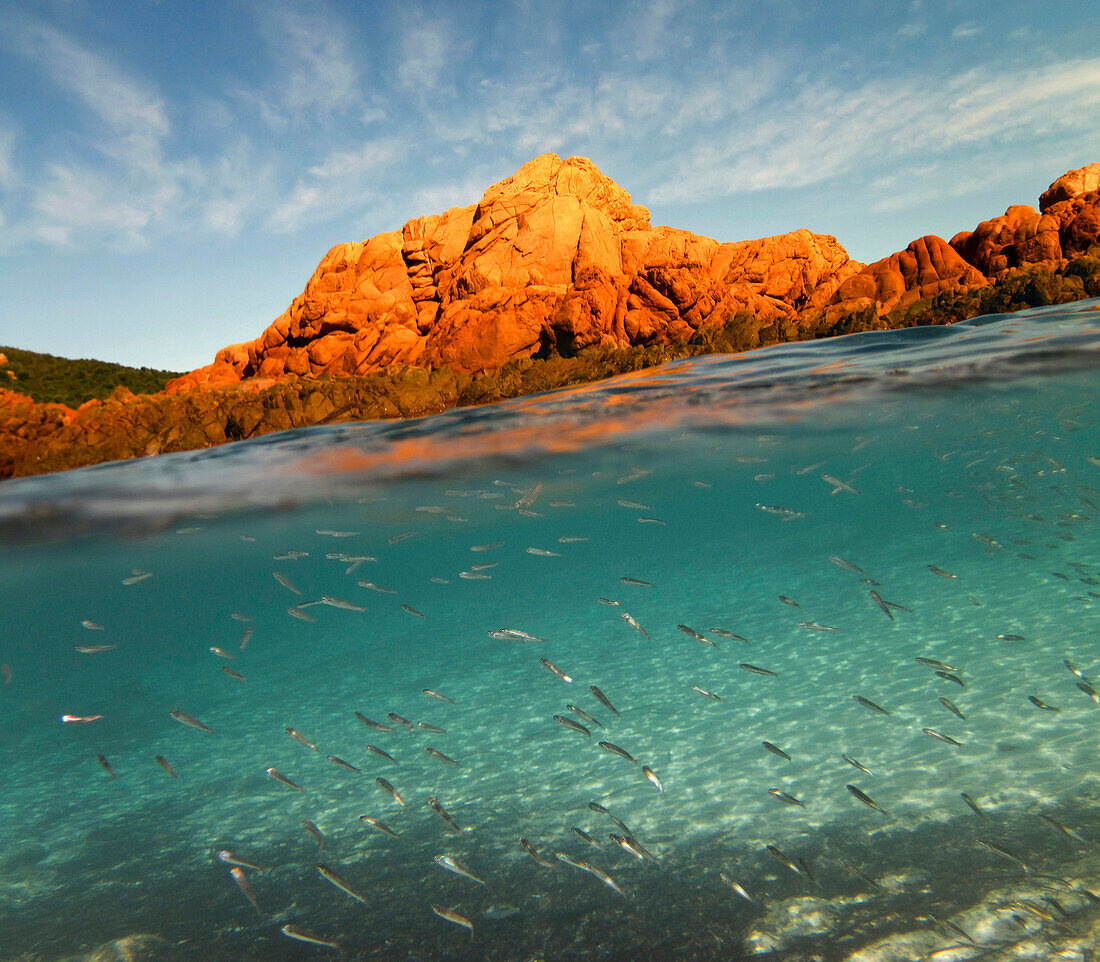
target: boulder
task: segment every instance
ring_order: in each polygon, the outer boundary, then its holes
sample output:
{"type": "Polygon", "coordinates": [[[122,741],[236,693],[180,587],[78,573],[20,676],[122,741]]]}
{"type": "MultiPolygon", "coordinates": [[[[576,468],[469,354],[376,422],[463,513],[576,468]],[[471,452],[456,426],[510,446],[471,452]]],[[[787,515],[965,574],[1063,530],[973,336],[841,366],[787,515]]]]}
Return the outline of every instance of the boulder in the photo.
{"type": "Polygon", "coordinates": [[[1044,213],[1056,203],[1073,198],[1079,195],[1100,190],[1100,163],[1092,163],[1086,166],[1069,171],[1056,179],[1040,197],[1039,210],[1044,213]]]}
{"type": "Polygon", "coordinates": [[[914,241],[904,250],[866,266],[843,281],[827,303],[832,310],[852,311],[872,307],[877,315],[881,316],[897,308],[903,308],[920,299],[947,292],[962,293],[974,288],[987,286],[989,282],[985,275],[969,263],[944,239],[934,235],[927,235],[914,241]]]}

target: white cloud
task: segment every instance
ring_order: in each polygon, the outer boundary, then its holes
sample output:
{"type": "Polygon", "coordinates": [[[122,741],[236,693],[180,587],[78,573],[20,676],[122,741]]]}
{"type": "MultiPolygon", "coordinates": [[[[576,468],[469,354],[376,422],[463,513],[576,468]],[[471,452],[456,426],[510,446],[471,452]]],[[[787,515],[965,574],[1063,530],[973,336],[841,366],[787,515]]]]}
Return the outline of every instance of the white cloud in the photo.
{"type": "Polygon", "coordinates": [[[13,131],[0,128],[0,189],[9,189],[15,186],[18,180],[14,163],[15,136],[13,131]]]}
{"type": "Polygon", "coordinates": [[[171,130],[163,101],[150,86],[128,75],[104,57],[83,47],[53,28],[42,24],[35,24],[23,36],[24,52],[37,62],[55,84],[73,97],[105,125],[109,135],[100,139],[97,146],[108,156],[145,172],[156,172],[160,165],[163,142],[171,130]]]}
{"type": "Polygon", "coordinates": [[[207,166],[203,173],[199,205],[200,222],[207,229],[215,233],[232,236],[236,234],[252,219],[260,215],[276,194],[276,172],[273,163],[258,157],[247,139],[241,138],[236,144],[207,166]]]}
{"type": "Polygon", "coordinates": [[[952,40],[966,39],[977,35],[981,33],[983,28],[971,20],[958,25],[952,30],[951,35],[952,40]]]}
{"type": "Polygon", "coordinates": [[[143,231],[154,214],[144,206],[130,203],[112,179],[88,169],[51,165],[46,180],[35,189],[33,207],[43,218],[38,227],[38,235],[46,240],[68,245],[76,232],[108,236],[119,240],[124,247],[140,244],[143,231]]]}
{"type": "Polygon", "coordinates": [[[454,50],[453,29],[447,21],[433,17],[412,19],[405,27],[400,42],[400,60],[397,66],[396,77],[399,85],[404,88],[423,93],[433,91],[439,84],[441,75],[448,66],[454,50]]]}
{"type": "Polygon", "coordinates": [[[403,145],[394,138],[366,142],[356,149],[334,151],[320,163],[310,168],[292,190],[290,196],[274,209],[267,220],[267,226],[273,233],[291,233],[304,225],[335,217],[353,215],[377,196],[380,186],[391,165],[404,154],[403,145]]]}
{"type": "Polygon", "coordinates": [[[625,18],[628,29],[625,38],[632,57],[637,60],[646,61],[668,55],[671,50],[690,45],[692,24],[686,13],[687,0],[641,0],[628,11],[625,18]]]}
{"type": "Polygon", "coordinates": [[[332,15],[320,5],[261,4],[256,7],[260,20],[260,30],[278,67],[275,81],[261,93],[239,89],[234,92],[238,98],[255,104],[266,124],[278,130],[289,122],[299,124],[326,120],[360,107],[362,96],[358,84],[359,72],[346,40],[352,33],[349,24],[332,15]]]}
{"type": "Polygon", "coordinates": [[[765,104],[752,117],[731,109],[727,117],[731,133],[710,139],[703,148],[685,152],[673,175],[653,188],[648,198],[651,203],[695,202],[772,188],[796,188],[822,182],[862,169],[887,169],[898,163],[923,163],[955,147],[1004,139],[1031,140],[1038,134],[1086,128],[1100,107],[1100,59],[1056,64],[1024,71],[972,70],[950,77],[932,89],[924,76],[877,79],[850,89],[819,81],[804,84],[793,96],[770,108],[765,104]],[[1074,104],[1073,112],[1063,109],[1066,103],[1074,104]]]}

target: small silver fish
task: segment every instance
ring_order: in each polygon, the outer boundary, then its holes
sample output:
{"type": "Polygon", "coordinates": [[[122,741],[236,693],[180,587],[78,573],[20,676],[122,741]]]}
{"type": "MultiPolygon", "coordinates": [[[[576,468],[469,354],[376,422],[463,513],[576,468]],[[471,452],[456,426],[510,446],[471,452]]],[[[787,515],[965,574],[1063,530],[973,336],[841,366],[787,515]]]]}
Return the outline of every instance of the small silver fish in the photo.
{"type": "Polygon", "coordinates": [[[962,720],[966,721],[966,716],[955,704],[945,697],[940,697],[938,700],[940,704],[962,720]]]}
{"type": "Polygon", "coordinates": [[[386,779],[381,777],[377,777],[376,782],[382,790],[388,794],[404,808],[406,805],[405,801],[392,784],[386,779]]]}
{"type": "Polygon", "coordinates": [[[884,715],[891,715],[892,713],[866,698],[859,695],[853,695],[852,697],[855,702],[860,705],[871,710],[884,715]]]}
{"type": "Polygon", "coordinates": [[[369,728],[379,731],[388,732],[392,732],[395,730],[392,727],[372,720],[368,718],[361,713],[357,711],[354,716],[369,728]]]}
{"type": "Polygon", "coordinates": [[[323,835],[317,825],[308,819],[301,819],[302,827],[317,841],[319,853],[323,849],[325,840],[323,835]]]}
{"type": "Polygon", "coordinates": [[[742,663],[738,666],[748,672],[756,674],[777,677],[778,673],[774,671],[756,666],[746,663],[742,663]]]}
{"type": "MultiPolygon", "coordinates": [[[[622,617],[625,622],[648,639],[649,637],[648,633],[628,612],[623,612],[622,617]]],[[[618,604],[616,601],[614,604],[618,604]]]]}
{"type": "Polygon", "coordinates": [[[832,563],[840,567],[853,572],[866,576],[868,574],[863,569],[851,562],[838,556],[833,555],[829,559],[832,563]]]}
{"type": "Polygon", "coordinates": [[[860,771],[869,775],[873,775],[873,773],[858,761],[849,755],[847,754],[842,754],[842,759],[860,771]]]}
{"type": "Polygon", "coordinates": [[[1030,869],[1022,857],[1016,853],[996,843],[982,839],[978,839],[977,843],[999,855],[1020,865],[1026,874],[1030,874],[1030,869]]]}
{"type": "Polygon", "coordinates": [[[864,804],[884,815],[884,816],[889,814],[856,786],[850,784],[845,787],[854,797],[864,804]]]}
{"type": "Polygon", "coordinates": [[[263,870],[263,866],[251,861],[242,858],[227,850],[220,850],[215,854],[219,860],[229,865],[258,870],[263,870]]]}
{"type": "Polygon", "coordinates": [[[276,571],[273,574],[274,579],[280,584],[296,594],[301,595],[302,591],[286,576],[280,572],[276,571]]]}
{"type": "Polygon", "coordinates": [[[524,837],[520,837],[519,841],[526,852],[539,864],[545,866],[552,866],[553,863],[539,855],[537,851],[529,840],[524,837]]]}
{"type": "Polygon", "coordinates": [[[557,723],[568,730],[575,732],[585,734],[590,740],[591,736],[591,731],[583,725],[560,714],[557,714],[552,717],[557,723]]]}
{"type": "Polygon", "coordinates": [[[598,743],[599,747],[608,752],[619,756],[631,762],[636,764],[637,760],[628,752],[619,746],[607,741],[602,741],[598,743]]]}
{"type": "Polygon", "coordinates": [[[307,739],[307,738],[298,731],[291,727],[287,727],[285,731],[292,739],[316,752],[319,751],[318,747],[307,739]]]}
{"type": "Polygon", "coordinates": [[[730,877],[724,873],[719,872],[719,876],[722,881],[741,897],[751,903],[755,901],[744,888],[730,877]]]}
{"type": "Polygon", "coordinates": [[[340,950],[340,945],[335,942],[325,940],[304,931],[290,924],[284,924],[280,930],[285,936],[294,940],[309,944],[340,950]]]}
{"type": "Polygon", "coordinates": [[[292,789],[305,794],[305,789],[300,786],[284,775],[273,768],[270,767],[264,770],[268,776],[292,789]]]}
{"type": "Polygon", "coordinates": [[[966,793],[961,793],[960,797],[972,810],[975,814],[988,821],[989,817],[978,805],[973,798],[966,793]]]}
{"type": "Polygon", "coordinates": [[[449,855],[439,855],[434,858],[434,862],[443,868],[468,879],[478,884],[486,885],[485,881],[476,875],[467,867],[461,862],[449,855]]]}
{"type": "Polygon", "coordinates": [[[621,714],[614,706],[604,693],[596,686],[592,684],[589,689],[593,696],[616,715],[621,714]]]}
{"type": "Polygon", "coordinates": [[[426,747],[425,752],[431,757],[442,762],[457,766],[461,763],[434,748],[430,747],[426,747]]]}
{"type": "Polygon", "coordinates": [[[567,683],[573,683],[573,678],[565,673],[555,665],[548,659],[544,657],[539,660],[541,665],[546,668],[563,681],[567,683]]]}
{"type": "Polygon", "coordinates": [[[336,765],[357,774],[362,774],[361,769],[357,768],[346,761],[334,755],[327,755],[327,760],[336,765]]]}
{"type": "Polygon", "coordinates": [[[680,631],[697,641],[711,647],[718,647],[715,643],[700,633],[686,625],[681,624],[676,626],[680,631]]]}
{"type": "Polygon", "coordinates": [[[763,512],[775,515],[780,516],[784,522],[792,520],[807,517],[804,513],[794,511],[788,508],[777,505],[767,505],[760,503],[756,503],[756,507],[763,512]]]}
{"type": "Polygon", "coordinates": [[[323,864],[318,864],[317,867],[319,874],[337,888],[363,904],[367,904],[367,899],[359,892],[355,889],[343,878],[335,872],[323,864]]]}
{"type": "Polygon", "coordinates": [[[782,758],[789,762],[792,761],[791,756],[785,751],[769,741],[763,741],[762,746],[765,750],[782,758]]]}
{"type": "Polygon", "coordinates": [[[435,797],[428,797],[427,803],[443,820],[456,834],[462,834],[462,830],[457,824],[451,815],[435,797]]]}
{"type": "Polygon", "coordinates": [[[605,726],[596,718],[574,704],[568,704],[566,708],[588,723],[602,728],[605,726]]]}
{"type": "Polygon", "coordinates": [[[931,728],[925,728],[921,731],[927,735],[948,744],[956,746],[960,746],[962,744],[951,737],[931,728]]]}
{"type": "Polygon", "coordinates": [[[1036,707],[1043,710],[1056,712],[1061,710],[1059,708],[1047,704],[1034,695],[1029,695],[1028,700],[1036,707]]]}
{"type": "Polygon", "coordinates": [[[241,867],[235,866],[229,870],[231,875],[238,887],[259,914],[263,914],[261,909],[244,871],[241,867]]]}
{"type": "Polygon", "coordinates": [[[359,820],[365,824],[369,825],[379,831],[394,837],[400,837],[398,833],[391,828],[385,823],[378,819],[367,815],[360,815],[359,820]]]}
{"type": "Polygon", "coordinates": [[[770,789],[768,794],[788,805],[801,807],[805,807],[803,802],[787,792],[777,789],[770,789]]]}
{"type": "Polygon", "coordinates": [[[322,595],[320,600],[323,605],[351,612],[365,612],[366,608],[363,607],[341,598],[329,595],[322,595]]]}
{"type": "Polygon", "coordinates": [[[473,924],[471,920],[460,914],[452,909],[432,903],[431,908],[434,913],[445,920],[461,926],[469,930],[472,939],[474,933],[473,924]]]}
{"type": "Polygon", "coordinates": [[[179,710],[172,710],[168,712],[173,719],[182,724],[208,734],[216,734],[215,730],[211,728],[189,715],[179,710]]]}

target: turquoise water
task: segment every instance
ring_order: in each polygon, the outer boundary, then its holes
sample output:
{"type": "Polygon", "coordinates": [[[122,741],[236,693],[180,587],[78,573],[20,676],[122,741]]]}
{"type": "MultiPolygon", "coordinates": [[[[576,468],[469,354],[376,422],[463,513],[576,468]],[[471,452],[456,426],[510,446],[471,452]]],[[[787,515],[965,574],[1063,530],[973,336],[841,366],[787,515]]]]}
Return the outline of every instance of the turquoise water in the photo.
{"type": "Polygon", "coordinates": [[[108,466],[0,485],[0,597],[3,607],[0,773],[0,959],[59,960],[130,938],[98,958],[201,959],[970,959],[1091,957],[1100,881],[1098,707],[1086,686],[1100,685],[1100,395],[1098,301],[929,329],[873,334],[685,362],[586,388],[410,422],[308,429],[206,452],[108,466]],[[225,849],[263,868],[243,868],[256,909],[216,853],[225,849]],[[480,883],[437,864],[437,856],[457,858],[480,883]],[[289,938],[286,926],[340,948],[289,938]],[[360,821],[361,814],[383,821],[396,838],[360,821]],[[321,863],[364,901],[321,875],[321,863]],[[215,733],[178,722],[180,711],[215,733]],[[370,729],[355,713],[395,729],[370,729]]]}

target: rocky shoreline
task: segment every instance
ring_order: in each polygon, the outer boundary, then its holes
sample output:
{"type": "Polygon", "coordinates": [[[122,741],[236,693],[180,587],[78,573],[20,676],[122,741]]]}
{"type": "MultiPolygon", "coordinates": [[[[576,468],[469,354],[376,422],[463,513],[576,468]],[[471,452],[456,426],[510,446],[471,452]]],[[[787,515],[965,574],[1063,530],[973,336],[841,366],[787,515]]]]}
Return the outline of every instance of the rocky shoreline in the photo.
{"type": "Polygon", "coordinates": [[[583,383],[680,358],[878,329],[949,323],[977,315],[1100,297],[1100,162],[1067,173],[1052,183],[1036,209],[1021,204],[950,239],[922,236],[903,250],[867,266],[851,260],[835,238],[802,230],[777,237],[723,244],[669,227],[650,227],[648,211],[584,158],[561,159],[551,153],[531,161],[510,178],[488,189],[480,204],[410,221],[400,230],[330,250],[300,296],[256,341],[224,348],[212,364],[170,382],[165,392],[141,396],[119,387],[110,398],[71,409],[0,389],[0,479],[37,474],[109,461],[203,448],[294,428],[344,421],[418,416],[583,383]]]}

